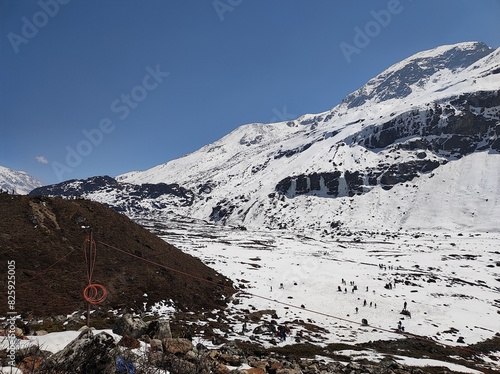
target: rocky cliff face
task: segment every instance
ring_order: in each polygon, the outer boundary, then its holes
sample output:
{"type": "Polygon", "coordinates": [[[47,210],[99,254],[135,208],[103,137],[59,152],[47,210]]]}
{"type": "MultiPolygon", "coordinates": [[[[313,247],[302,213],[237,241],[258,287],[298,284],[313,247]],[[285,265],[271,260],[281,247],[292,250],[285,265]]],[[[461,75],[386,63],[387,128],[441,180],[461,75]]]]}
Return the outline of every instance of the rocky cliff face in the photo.
{"type": "Polygon", "coordinates": [[[375,185],[387,190],[398,184],[409,182],[423,174],[429,173],[450,161],[457,160],[474,152],[485,151],[500,152],[500,91],[466,93],[449,102],[428,104],[423,108],[400,114],[379,125],[371,125],[339,142],[337,146],[341,147],[358,145],[374,153],[388,153],[375,167],[364,168],[360,165],[350,170],[343,170],[332,163],[332,170],[328,172],[302,174],[284,178],[276,184],[276,192],[290,198],[301,194],[325,192],[327,197],[352,196],[371,191],[375,185]],[[401,162],[398,157],[391,157],[390,154],[400,155],[402,151],[415,157],[411,160],[401,162]]]}
{"type": "Polygon", "coordinates": [[[138,185],[120,182],[113,178],[108,176],[99,176],[83,180],[73,180],[57,184],[40,187],[31,191],[29,195],[38,196],[61,196],[69,198],[76,198],[92,196],[92,199],[103,203],[118,211],[127,213],[145,213],[149,210],[157,210],[168,209],[174,206],[185,207],[193,204],[194,196],[193,192],[176,184],[169,184],[161,183],[153,184],[149,183],[138,185]]]}

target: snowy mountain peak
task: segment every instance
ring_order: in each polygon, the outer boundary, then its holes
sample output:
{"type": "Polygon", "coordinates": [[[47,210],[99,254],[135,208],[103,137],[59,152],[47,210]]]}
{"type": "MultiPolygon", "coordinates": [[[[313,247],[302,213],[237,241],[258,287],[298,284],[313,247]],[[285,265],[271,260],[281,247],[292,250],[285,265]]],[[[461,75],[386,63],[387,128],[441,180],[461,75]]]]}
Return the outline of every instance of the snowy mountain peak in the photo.
{"type": "Polygon", "coordinates": [[[0,167],[0,189],[1,189],[10,193],[13,192],[17,194],[28,194],[32,190],[39,187],[45,185],[40,181],[34,178],[26,173],[22,171],[17,171],[1,166],[0,167]]]}
{"type": "Polygon", "coordinates": [[[343,230],[395,230],[446,229],[499,231],[494,217],[500,215],[499,183],[500,179],[500,81],[499,50],[493,50],[482,43],[461,43],[419,53],[387,69],[330,111],[318,114],[306,114],[294,120],[269,124],[254,123],[238,127],[226,136],[187,155],[144,171],[125,174],[116,179],[77,181],[40,189],[34,193],[53,195],[81,196],[107,203],[132,215],[162,216],[175,214],[229,225],[275,229],[318,230],[327,233],[343,230]],[[360,105],[348,107],[356,102],[360,105]]]}
{"type": "Polygon", "coordinates": [[[393,65],[369,81],[362,87],[346,97],[343,102],[349,109],[358,107],[370,101],[376,103],[392,99],[401,99],[410,95],[415,88],[422,87],[438,72],[442,74],[444,71],[457,72],[467,68],[491,53],[495,50],[481,42],[466,42],[452,45],[447,45],[420,52],[393,65]]]}

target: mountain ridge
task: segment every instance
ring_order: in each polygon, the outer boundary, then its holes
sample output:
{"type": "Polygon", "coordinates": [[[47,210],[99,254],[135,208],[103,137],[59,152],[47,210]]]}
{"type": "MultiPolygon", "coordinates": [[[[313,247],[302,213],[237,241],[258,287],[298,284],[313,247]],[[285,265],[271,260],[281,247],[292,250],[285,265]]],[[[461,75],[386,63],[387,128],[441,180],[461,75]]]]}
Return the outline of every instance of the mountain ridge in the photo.
{"type": "Polygon", "coordinates": [[[375,77],[369,80],[364,86],[350,94],[342,101],[349,108],[357,107],[365,103],[366,101],[375,99],[378,102],[385,101],[392,98],[402,98],[407,96],[412,93],[413,86],[423,85],[435,74],[440,71],[447,70],[454,72],[462,70],[470,66],[474,63],[495,51],[482,42],[467,42],[451,45],[442,46],[429,50],[420,52],[391,66],[375,77]],[[426,63],[431,60],[432,64],[426,63]]]}

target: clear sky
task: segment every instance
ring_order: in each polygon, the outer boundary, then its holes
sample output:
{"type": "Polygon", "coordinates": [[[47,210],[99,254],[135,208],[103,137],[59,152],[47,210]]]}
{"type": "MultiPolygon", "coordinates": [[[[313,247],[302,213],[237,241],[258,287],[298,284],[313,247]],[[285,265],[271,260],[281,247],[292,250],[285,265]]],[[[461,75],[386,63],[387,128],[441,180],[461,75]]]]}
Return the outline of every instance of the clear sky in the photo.
{"type": "Polygon", "coordinates": [[[146,169],[182,156],[218,139],[242,124],[257,122],[274,122],[329,110],[341,101],[343,97],[392,64],[420,51],[441,45],[467,41],[482,41],[494,48],[500,47],[500,0],[142,0],[0,0],[0,165],[28,173],[48,184],[63,180],[101,175],[115,176],[129,171],[146,169]]]}

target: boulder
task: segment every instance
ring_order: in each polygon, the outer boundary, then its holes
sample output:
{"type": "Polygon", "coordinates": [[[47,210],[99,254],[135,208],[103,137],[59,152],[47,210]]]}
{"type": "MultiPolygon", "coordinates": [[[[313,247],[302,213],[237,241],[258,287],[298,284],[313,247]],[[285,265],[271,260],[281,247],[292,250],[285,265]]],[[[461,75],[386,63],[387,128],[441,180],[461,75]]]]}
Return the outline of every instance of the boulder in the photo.
{"type": "MultiPolygon", "coordinates": [[[[34,370],[39,368],[40,364],[48,357],[53,353],[43,350],[42,351],[38,345],[32,345],[17,349],[16,348],[15,357],[15,362],[19,362],[19,367],[22,368],[28,372],[27,369],[32,368],[34,373],[34,370]]],[[[7,351],[3,350],[5,351],[0,351],[1,352],[5,353],[5,356],[0,355],[0,368],[2,364],[7,365],[7,351]]]]}
{"type": "Polygon", "coordinates": [[[155,339],[164,340],[162,339],[172,338],[172,336],[169,321],[167,320],[154,320],[149,323],[147,327],[146,333],[151,339],[155,339]]]}
{"type": "Polygon", "coordinates": [[[71,342],[62,350],[50,356],[42,366],[42,372],[66,372],[76,374],[82,374],[95,373],[108,374],[115,373],[115,367],[116,345],[113,337],[105,332],[94,335],[92,331],[89,329],[84,331],[75,339],[71,342]]]}
{"type": "Polygon", "coordinates": [[[234,355],[225,353],[221,353],[216,357],[223,363],[232,366],[240,366],[242,363],[242,357],[238,355],[234,355]]]}
{"type": "Polygon", "coordinates": [[[193,349],[193,344],[188,339],[180,338],[168,338],[163,340],[164,352],[167,352],[173,354],[185,354],[191,350],[193,349]]]}
{"type": "Polygon", "coordinates": [[[138,338],[145,334],[147,330],[147,325],[140,317],[134,316],[130,314],[124,314],[123,316],[117,319],[114,325],[112,330],[115,334],[122,335],[127,335],[134,338],[138,338]]]}
{"type": "Polygon", "coordinates": [[[282,363],[279,361],[273,358],[270,358],[268,362],[267,371],[270,372],[276,373],[277,371],[282,369],[284,368],[282,363]]]}
{"type": "Polygon", "coordinates": [[[23,359],[21,363],[18,364],[18,368],[23,372],[21,373],[27,373],[38,372],[41,365],[44,361],[44,358],[40,356],[28,356],[23,359]]]}
{"type": "Polygon", "coordinates": [[[64,326],[65,330],[78,330],[83,327],[88,327],[84,324],[86,323],[80,318],[75,316],[72,316],[68,318],[66,322],[64,322],[64,326]]]}
{"type": "Polygon", "coordinates": [[[149,342],[150,346],[150,350],[154,352],[158,351],[162,351],[163,349],[162,341],[159,339],[150,339],[149,342]]]}
{"type": "Polygon", "coordinates": [[[264,369],[255,367],[251,367],[253,368],[245,369],[240,370],[240,373],[243,374],[266,374],[266,372],[264,369]]]}
{"type": "Polygon", "coordinates": [[[230,369],[225,365],[221,363],[218,363],[214,365],[213,369],[212,369],[215,374],[228,374],[230,373],[230,369]]]}
{"type": "Polygon", "coordinates": [[[259,368],[264,370],[264,373],[267,363],[267,361],[262,359],[255,356],[248,356],[247,359],[248,365],[249,365],[254,368],[259,368]]]}
{"type": "Polygon", "coordinates": [[[302,372],[301,370],[297,370],[292,368],[284,368],[276,370],[276,374],[301,374],[302,372]]]}
{"type": "Polygon", "coordinates": [[[171,368],[171,372],[174,373],[193,374],[197,374],[197,369],[195,364],[185,360],[177,358],[172,361],[171,368]]]}

